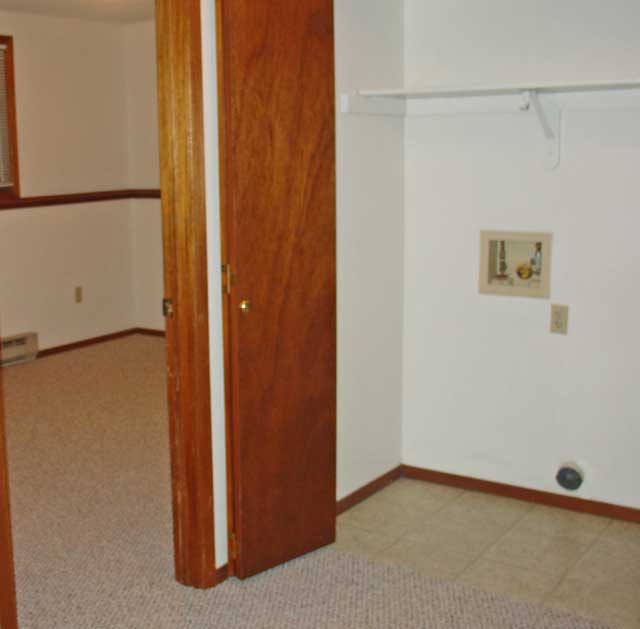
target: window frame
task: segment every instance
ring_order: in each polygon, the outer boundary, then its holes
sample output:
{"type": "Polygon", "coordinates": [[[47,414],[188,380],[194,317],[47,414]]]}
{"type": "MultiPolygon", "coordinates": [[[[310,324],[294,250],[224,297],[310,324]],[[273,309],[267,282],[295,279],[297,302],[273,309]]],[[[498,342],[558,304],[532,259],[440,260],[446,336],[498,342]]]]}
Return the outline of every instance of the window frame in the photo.
{"type": "Polygon", "coordinates": [[[7,99],[9,137],[11,169],[13,182],[12,187],[4,187],[0,188],[0,202],[8,202],[20,199],[20,187],[17,126],[17,114],[16,109],[15,86],[14,49],[12,36],[0,35],[0,45],[6,46],[6,70],[5,68],[7,99]]]}

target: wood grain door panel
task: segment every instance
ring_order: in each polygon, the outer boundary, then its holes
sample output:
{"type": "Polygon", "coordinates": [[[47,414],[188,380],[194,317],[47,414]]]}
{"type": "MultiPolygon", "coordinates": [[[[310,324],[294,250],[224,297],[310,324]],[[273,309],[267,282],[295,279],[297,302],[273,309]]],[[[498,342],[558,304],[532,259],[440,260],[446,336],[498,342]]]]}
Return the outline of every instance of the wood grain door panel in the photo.
{"type": "Polygon", "coordinates": [[[325,0],[255,2],[251,0],[235,0],[222,3],[223,125],[228,249],[235,278],[229,305],[231,339],[233,463],[236,532],[238,543],[237,574],[243,578],[332,542],[335,536],[336,299],[335,260],[335,136],[332,2],[325,0]],[[250,310],[241,311],[240,302],[250,300],[250,310]]]}

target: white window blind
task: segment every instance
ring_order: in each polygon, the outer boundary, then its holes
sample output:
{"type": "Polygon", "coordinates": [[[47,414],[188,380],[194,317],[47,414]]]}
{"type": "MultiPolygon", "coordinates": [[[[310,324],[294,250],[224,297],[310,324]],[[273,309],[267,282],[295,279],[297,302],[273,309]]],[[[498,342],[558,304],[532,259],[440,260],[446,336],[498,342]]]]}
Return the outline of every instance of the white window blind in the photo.
{"type": "Polygon", "coordinates": [[[11,171],[11,148],[9,126],[8,96],[7,79],[7,54],[6,46],[0,44],[0,188],[11,187],[13,184],[13,175],[11,171]]]}

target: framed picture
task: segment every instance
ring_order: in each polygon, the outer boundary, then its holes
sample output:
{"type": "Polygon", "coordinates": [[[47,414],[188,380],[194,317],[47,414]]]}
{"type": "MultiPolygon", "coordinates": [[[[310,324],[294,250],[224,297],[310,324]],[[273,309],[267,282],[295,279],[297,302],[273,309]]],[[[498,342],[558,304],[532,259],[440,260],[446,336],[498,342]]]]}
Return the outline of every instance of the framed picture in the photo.
{"type": "Polygon", "coordinates": [[[551,233],[512,232],[500,231],[481,231],[481,248],[479,287],[480,293],[545,298],[550,298],[551,233]]]}

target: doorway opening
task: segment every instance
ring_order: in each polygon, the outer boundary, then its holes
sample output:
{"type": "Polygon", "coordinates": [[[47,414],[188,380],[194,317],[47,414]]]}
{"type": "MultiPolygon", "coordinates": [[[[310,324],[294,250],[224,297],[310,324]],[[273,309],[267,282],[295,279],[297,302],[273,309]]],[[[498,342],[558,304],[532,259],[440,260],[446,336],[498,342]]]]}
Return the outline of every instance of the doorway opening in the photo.
{"type": "MultiPolygon", "coordinates": [[[[185,122],[181,115],[187,108],[198,109],[199,117],[187,116],[189,125],[202,124],[202,94],[194,95],[191,85],[182,89],[184,101],[180,101],[180,74],[193,67],[195,50],[200,55],[199,18],[199,2],[159,2],[157,7],[158,37],[158,75],[161,88],[160,120],[152,135],[156,138],[158,125],[161,133],[163,208],[164,289],[162,293],[174,309],[168,308],[166,366],[168,377],[170,420],[170,438],[164,442],[165,450],[171,443],[171,479],[167,471],[165,487],[167,496],[172,487],[175,575],[180,582],[198,587],[213,585],[219,577],[214,568],[211,498],[212,494],[207,327],[206,236],[204,228],[193,237],[181,227],[202,225],[204,221],[204,180],[186,177],[200,187],[199,195],[185,183],[185,172],[202,169],[203,152],[189,143],[194,131],[180,126],[185,122]],[[166,55],[167,49],[173,49],[180,36],[182,54],[166,55]],[[184,155],[174,148],[182,142],[189,145],[184,155]],[[194,27],[185,37],[184,24],[190,24],[194,27]]],[[[116,333],[118,340],[78,350],[95,368],[94,372],[79,360],[73,359],[70,366],[50,370],[54,373],[77,371],[86,381],[73,394],[87,403],[97,396],[100,408],[108,417],[120,406],[127,407],[124,434],[133,438],[138,449],[125,452],[107,436],[108,422],[103,422],[103,434],[81,441],[82,456],[76,459],[66,450],[58,463],[67,470],[75,464],[78,475],[84,470],[80,460],[100,461],[81,483],[73,488],[81,498],[75,509],[68,503],[69,517],[76,515],[83,519],[93,553],[87,559],[114,561],[118,553],[110,553],[100,532],[91,520],[96,515],[116,528],[122,523],[131,535],[136,531],[156,553],[160,549],[148,533],[153,508],[139,504],[136,516],[131,515],[126,522],[118,523],[118,515],[110,501],[120,495],[118,483],[123,491],[137,481],[143,494],[160,462],[152,456],[150,446],[164,439],[145,439],[143,428],[129,417],[132,403],[142,405],[143,397],[139,389],[152,381],[155,389],[165,381],[164,359],[158,373],[147,361],[163,356],[162,340],[155,338],[133,338],[132,333],[140,333],[139,325],[116,333]],[[113,449],[134,462],[136,468],[135,479],[122,474],[123,468],[112,461],[101,469],[104,455],[113,449]],[[97,354],[113,351],[116,347],[125,348],[126,358],[144,362],[135,370],[141,381],[127,378],[122,359],[97,354]],[[105,381],[107,368],[131,388],[131,397],[110,394],[105,381]],[[108,486],[111,498],[97,497],[101,485],[108,486]]],[[[79,201],[101,201],[101,207],[93,214],[104,221],[98,227],[104,228],[108,218],[107,203],[124,201],[127,205],[128,218],[117,223],[122,229],[144,223],[129,206],[147,201],[150,195],[156,204],[159,192],[149,195],[149,190],[125,188],[108,192],[109,200],[102,198],[67,199],[75,216],[86,208],[79,201]]],[[[24,496],[19,488],[20,470],[13,481],[14,518],[20,516],[21,509],[37,503],[36,495],[24,496]]],[[[149,148],[139,126],[134,124],[126,141],[134,141],[137,133],[140,139],[139,150],[149,148]]],[[[38,367],[71,357],[74,352],[67,352],[37,362],[38,367]]],[[[10,561],[10,545],[3,536],[2,563],[10,561]]],[[[56,436],[56,426],[49,425],[44,432],[50,437],[56,436]]],[[[153,41],[155,34],[154,24],[147,24],[149,39],[153,41]]],[[[139,45],[143,38],[138,33],[131,38],[131,45],[139,45]]],[[[10,404],[28,402],[28,397],[20,394],[10,404]]],[[[35,19],[42,25],[45,16],[24,16],[19,19],[35,19]]],[[[64,545],[59,545],[56,552],[68,560],[64,545]]],[[[141,281],[136,285],[142,290],[149,289],[150,282],[141,281]]],[[[12,438],[10,434],[9,456],[15,460],[12,438]]],[[[54,410],[69,411],[69,405],[63,402],[54,410]]],[[[171,557],[170,542],[165,552],[155,556],[171,557]]],[[[92,249],[86,238],[76,246],[92,249]]],[[[70,46],[68,33],[57,38],[70,46]]],[[[139,244],[134,235],[123,239],[130,243],[139,244]]],[[[37,432],[26,430],[25,443],[37,432]]],[[[44,484],[41,479],[33,484],[41,492],[44,484]]],[[[104,229],[100,235],[106,239],[114,234],[104,229]]],[[[55,474],[45,482],[56,486],[55,474]]],[[[74,439],[72,434],[63,446],[70,446],[74,439]]],[[[2,599],[3,611],[12,602],[2,599]]],[[[114,57],[122,62],[122,52],[117,52],[114,57]]],[[[133,81],[132,86],[138,90],[142,83],[133,81]]],[[[46,207],[54,207],[49,194],[46,207]]],[[[31,406],[32,414],[39,415],[37,407],[31,406]]],[[[57,27],[66,20],[56,17],[57,27]]],[[[73,343],[61,343],[67,351],[73,343]]],[[[2,514],[7,514],[3,495],[2,514]]],[[[138,295],[133,281],[132,297],[138,295]]],[[[24,206],[18,204],[14,209],[18,213],[24,206]]],[[[153,230],[147,229],[142,236],[149,236],[153,230]]],[[[142,255],[143,262],[149,263],[149,257],[142,255]]],[[[156,72],[154,67],[151,74],[155,83],[156,72]]],[[[51,375],[53,389],[57,376],[51,375]]],[[[67,568],[71,568],[74,562],[66,561],[67,568]]],[[[62,248],[73,246],[67,240],[62,248]]],[[[17,539],[18,553],[23,545],[17,539]]],[[[103,37],[94,39],[104,45],[103,37]]],[[[57,443],[50,449],[60,451],[57,443]]],[[[166,395],[164,390],[160,399],[164,402],[166,395]]],[[[66,383],[61,389],[74,387],[66,383]]],[[[79,294],[88,297],[86,289],[79,294]]],[[[106,256],[100,262],[106,266],[106,256]]],[[[73,20],[76,26],[83,21],[73,20]]]]}

